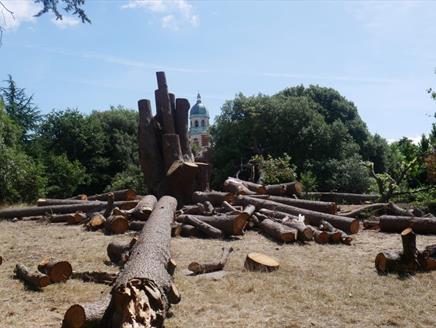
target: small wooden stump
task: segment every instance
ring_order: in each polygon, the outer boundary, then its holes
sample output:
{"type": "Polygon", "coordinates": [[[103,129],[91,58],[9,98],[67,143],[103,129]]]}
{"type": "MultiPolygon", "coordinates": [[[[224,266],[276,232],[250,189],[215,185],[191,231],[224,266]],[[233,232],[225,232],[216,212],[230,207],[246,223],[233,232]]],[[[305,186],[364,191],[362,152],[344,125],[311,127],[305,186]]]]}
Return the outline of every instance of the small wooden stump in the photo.
{"type": "Polygon", "coordinates": [[[279,262],[272,258],[260,253],[249,253],[246,258],[244,266],[246,270],[252,271],[256,271],[269,272],[273,271],[278,270],[279,266],[279,262]]]}
{"type": "Polygon", "coordinates": [[[129,230],[129,223],[127,219],[123,216],[110,216],[106,221],[106,223],[105,228],[107,232],[114,234],[122,234],[129,230]]]}
{"type": "Polygon", "coordinates": [[[56,283],[65,281],[69,279],[72,273],[72,267],[70,263],[66,261],[62,261],[51,258],[42,261],[38,266],[38,270],[43,273],[47,275],[52,283],[56,283]]]}

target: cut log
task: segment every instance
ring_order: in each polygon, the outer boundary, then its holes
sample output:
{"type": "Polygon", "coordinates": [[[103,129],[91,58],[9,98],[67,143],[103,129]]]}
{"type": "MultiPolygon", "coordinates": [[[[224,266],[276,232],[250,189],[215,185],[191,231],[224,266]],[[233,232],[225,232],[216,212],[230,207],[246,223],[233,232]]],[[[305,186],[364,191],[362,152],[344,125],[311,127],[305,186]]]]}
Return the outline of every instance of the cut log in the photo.
{"type": "Polygon", "coordinates": [[[176,130],[179,136],[180,140],[180,144],[184,161],[192,161],[194,160],[189,142],[189,137],[188,128],[190,104],[188,100],[183,98],[177,98],[176,101],[175,122],[176,130]]]}
{"type": "Polygon", "coordinates": [[[427,271],[432,270],[436,270],[436,245],[431,245],[426,247],[423,251],[418,253],[418,259],[421,271],[422,270],[427,271]]]}
{"type": "Polygon", "coordinates": [[[37,200],[37,206],[40,207],[50,206],[57,205],[64,205],[83,204],[87,204],[91,203],[86,200],[66,199],[61,199],[45,198],[41,198],[37,200]]]}
{"type": "Polygon", "coordinates": [[[59,223],[70,222],[74,220],[74,214],[69,213],[67,214],[48,214],[46,217],[49,222],[54,223],[59,223]]]}
{"type": "Polygon", "coordinates": [[[162,152],[159,146],[161,142],[160,137],[157,132],[156,122],[153,118],[150,102],[151,101],[144,99],[138,101],[139,118],[138,137],[139,158],[142,172],[143,172],[145,184],[148,188],[149,192],[156,193],[164,172],[163,171],[163,161],[162,152]]]}
{"type": "Polygon", "coordinates": [[[274,240],[284,242],[295,242],[297,235],[297,230],[293,228],[288,227],[282,224],[267,218],[261,221],[258,226],[259,229],[274,240]]]}
{"type": "Polygon", "coordinates": [[[49,285],[50,283],[50,278],[46,275],[42,274],[38,272],[31,272],[27,267],[22,264],[17,264],[14,271],[16,277],[23,281],[27,286],[33,289],[40,289],[49,285]]]}
{"type": "Polygon", "coordinates": [[[141,231],[143,229],[145,222],[146,221],[130,221],[129,224],[129,230],[136,231],[141,231]]]}
{"type": "Polygon", "coordinates": [[[106,232],[114,234],[122,234],[129,230],[129,223],[127,219],[123,216],[111,216],[106,220],[105,227],[106,232]]]}
{"type": "Polygon", "coordinates": [[[355,218],[360,216],[361,214],[365,212],[376,211],[387,208],[389,204],[385,203],[373,203],[375,204],[370,204],[364,205],[354,210],[348,212],[338,213],[338,215],[342,216],[351,217],[355,218]]]}
{"type": "Polygon", "coordinates": [[[88,200],[88,198],[86,194],[81,194],[74,196],[69,198],[69,199],[76,200],[86,200],[84,201],[88,200]]]}
{"type": "Polygon", "coordinates": [[[167,172],[171,166],[175,161],[179,161],[183,162],[183,161],[179,137],[177,134],[163,134],[162,137],[163,156],[164,162],[165,172],[167,172]]]}
{"type": "Polygon", "coordinates": [[[174,276],[175,271],[177,267],[177,264],[175,260],[174,259],[170,259],[167,265],[167,269],[168,273],[172,276],[174,276]]]}
{"type": "Polygon", "coordinates": [[[65,312],[62,324],[62,328],[82,328],[89,327],[98,326],[100,322],[103,317],[104,313],[110,302],[110,294],[106,295],[100,300],[96,302],[80,304],[74,304],[65,312]]]}
{"type": "Polygon", "coordinates": [[[142,198],[138,203],[135,208],[127,212],[129,219],[136,220],[144,221],[147,220],[153,209],[157,201],[156,197],[153,195],[147,195],[142,198]]]}
{"type": "Polygon", "coordinates": [[[345,202],[353,204],[358,204],[363,203],[369,201],[377,201],[380,197],[380,195],[364,194],[347,193],[325,192],[308,192],[303,194],[306,197],[314,198],[318,198],[322,201],[333,202],[338,203],[345,202]]]}
{"type": "Polygon", "coordinates": [[[211,262],[207,262],[203,263],[199,262],[191,262],[188,267],[189,270],[196,274],[200,274],[217,271],[222,270],[226,264],[229,258],[230,254],[233,250],[233,248],[222,247],[222,251],[223,251],[221,258],[211,262]]]}
{"type": "Polygon", "coordinates": [[[374,230],[379,229],[379,220],[375,220],[371,219],[373,220],[365,220],[363,221],[363,225],[364,229],[369,229],[374,230]]]}
{"type": "Polygon", "coordinates": [[[119,190],[96,195],[88,196],[88,200],[108,201],[109,197],[111,193],[114,195],[114,201],[131,201],[136,200],[136,193],[134,190],[130,189],[125,189],[123,190],[119,190]]]}
{"type": "Polygon", "coordinates": [[[266,194],[266,189],[264,185],[255,183],[253,182],[243,180],[235,178],[230,178],[238,181],[250,190],[256,193],[257,194],[266,194]]]}
{"type": "MultiPolygon", "coordinates": [[[[193,216],[196,218],[222,231],[225,235],[229,236],[236,235],[243,235],[243,229],[246,223],[245,219],[241,219],[234,215],[230,215],[220,214],[221,215],[207,216],[193,216]]],[[[184,222],[186,215],[180,215],[178,219],[184,222]]]]}
{"type": "Polygon", "coordinates": [[[270,195],[280,196],[287,195],[300,194],[303,190],[303,186],[300,182],[296,181],[295,182],[283,183],[281,184],[269,185],[265,185],[266,193],[270,195]]]}
{"type": "Polygon", "coordinates": [[[377,254],[377,255],[375,259],[375,266],[378,273],[383,274],[394,272],[399,272],[399,268],[401,263],[401,258],[400,253],[396,252],[384,252],[377,254]]]}
{"type": "Polygon", "coordinates": [[[163,196],[158,202],[141,232],[139,237],[123,270],[119,275],[112,290],[112,297],[102,321],[102,326],[115,328],[122,327],[163,327],[165,318],[170,304],[168,295],[171,289],[172,279],[166,268],[170,258],[171,226],[177,206],[177,202],[175,198],[168,196],[163,196]]]}
{"type": "Polygon", "coordinates": [[[402,232],[405,228],[411,227],[415,233],[424,234],[436,234],[436,219],[434,218],[417,217],[401,216],[394,216],[384,215],[377,218],[380,223],[380,231],[385,232],[394,232],[398,233],[402,232]]]}
{"type": "Polygon", "coordinates": [[[313,211],[307,209],[303,209],[292,206],[279,203],[268,200],[262,199],[258,199],[247,196],[238,196],[236,202],[239,204],[246,205],[250,204],[255,205],[257,209],[265,208],[268,209],[288,213],[293,215],[297,215],[301,214],[305,216],[306,224],[310,224],[315,226],[319,226],[320,222],[324,220],[330,223],[337,228],[349,233],[353,234],[359,232],[359,221],[355,219],[346,217],[313,211]]]}
{"type": "Polygon", "coordinates": [[[117,273],[113,273],[98,271],[94,271],[76,272],[74,271],[71,276],[71,279],[82,280],[80,281],[89,282],[110,285],[114,282],[117,277],[117,273]]]}
{"type": "Polygon", "coordinates": [[[243,211],[242,211],[237,214],[236,215],[235,221],[238,222],[239,225],[242,225],[242,229],[244,229],[248,222],[248,221],[250,218],[254,213],[256,209],[254,205],[248,205],[244,207],[243,211]]]}
{"type": "Polygon", "coordinates": [[[319,228],[320,230],[328,232],[329,237],[329,241],[332,243],[340,243],[342,239],[342,233],[327,221],[324,220],[320,222],[319,228]]]}
{"type": "Polygon", "coordinates": [[[128,260],[130,253],[130,251],[135,243],[136,243],[137,239],[135,236],[130,242],[126,242],[114,241],[110,242],[107,247],[107,254],[111,262],[112,262],[118,265],[122,265],[128,260]]]}
{"type": "Polygon", "coordinates": [[[191,225],[195,227],[202,233],[208,237],[211,238],[215,238],[219,239],[223,237],[223,233],[222,231],[207,223],[198,219],[194,216],[190,215],[186,215],[183,220],[183,223],[191,225]]]}
{"type": "Polygon", "coordinates": [[[248,195],[252,195],[256,194],[256,193],[250,190],[243,184],[238,180],[232,178],[228,178],[224,183],[224,190],[235,194],[248,195]]]}
{"type": "Polygon", "coordinates": [[[198,167],[198,171],[196,177],[195,190],[208,191],[210,190],[211,167],[211,164],[200,162],[197,161],[196,163],[198,167]]]}
{"type": "Polygon", "coordinates": [[[181,229],[181,236],[184,237],[199,237],[200,235],[196,228],[196,227],[186,224],[182,224],[181,229]]]}
{"type": "Polygon", "coordinates": [[[86,228],[91,231],[95,231],[104,228],[106,221],[106,219],[102,214],[98,213],[93,213],[90,217],[90,218],[86,225],[86,228]]]}
{"type": "Polygon", "coordinates": [[[337,205],[333,202],[327,202],[315,201],[300,199],[288,198],[290,197],[273,196],[267,195],[267,198],[263,195],[254,195],[250,197],[258,198],[267,199],[277,202],[297,207],[311,210],[321,212],[332,214],[336,214],[337,210],[337,205]]]}
{"type": "Polygon", "coordinates": [[[49,278],[52,283],[56,283],[63,282],[69,279],[72,273],[72,267],[70,263],[66,261],[59,260],[52,258],[47,258],[38,264],[38,270],[42,273],[46,274],[49,278]]]}
{"type": "Polygon", "coordinates": [[[107,219],[111,216],[113,208],[114,208],[114,201],[115,197],[113,193],[112,194],[111,192],[107,194],[107,201],[105,210],[103,214],[103,216],[107,219]]]}
{"type": "Polygon", "coordinates": [[[414,215],[410,212],[393,203],[389,203],[388,205],[389,211],[396,215],[402,216],[406,216],[413,217],[414,215]]]}
{"type": "Polygon", "coordinates": [[[279,269],[279,262],[272,258],[260,253],[249,253],[246,258],[244,265],[245,269],[249,270],[250,271],[258,271],[269,272],[274,271],[279,269]]]}
{"type": "Polygon", "coordinates": [[[329,236],[327,232],[323,231],[320,230],[312,226],[308,226],[308,228],[312,230],[313,238],[316,243],[321,244],[325,244],[329,242],[329,236]]]}
{"type": "Polygon", "coordinates": [[[80,224],[86,221],[87,220],[87,216],[85,213],[81,212],[76,212],[71,216],[67,222],[67,223],[71,225],[80,224]]]}
{"type": "Polygon", "coordinates": [[[302,221],[298,217],[282,212],[265,209],[261,209],[259,212],[264,215],[281,220],[281,223],[292,228],[296,229],[298,232],[297,236],[296,236],[299,241],[309,241],[313,239],[313,231],[302,221]]]}
{"type": "MultiPolygon", "coordinates": [[[[234,194],[225,192],[214,191],[206,192],[197,191],[193,193],[192,197],[192,201],[195,203],[202,203],[205,201],[209,201],[215,206],[220,206],[224,200],[231,204],[234,202],[235,198],[234,194]]],[[[0,213],[1,215],[1,210],[0,213]]]]}
{"type": "Polygon", "coordinates": [[[195,205],[185,205],[181,210],[181,214],[189,214],[200,215],[205,214],[206,210],[204,205],[201,203],[199,203],[195,205]]]}

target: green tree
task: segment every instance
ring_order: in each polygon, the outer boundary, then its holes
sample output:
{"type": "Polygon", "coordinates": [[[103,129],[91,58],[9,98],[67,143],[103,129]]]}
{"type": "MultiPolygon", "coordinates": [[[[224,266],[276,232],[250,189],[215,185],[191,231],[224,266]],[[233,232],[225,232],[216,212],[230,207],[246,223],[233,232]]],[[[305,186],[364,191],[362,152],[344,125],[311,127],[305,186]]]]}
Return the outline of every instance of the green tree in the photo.
{"type": "Polygon", "coordinates": [[[24,141],[28,141],[31,135],[37,127],[41,117],[38,108],[33,103],[33,96],[27,96],[25,90],[25,89],[17,87],[16,83],[13,79],[10,74],[5,82],[6,86],[0,88],[0,96],[4,104],[5,109],[9,116],[22,130],[22,134],[21,139],[24,141]]]}

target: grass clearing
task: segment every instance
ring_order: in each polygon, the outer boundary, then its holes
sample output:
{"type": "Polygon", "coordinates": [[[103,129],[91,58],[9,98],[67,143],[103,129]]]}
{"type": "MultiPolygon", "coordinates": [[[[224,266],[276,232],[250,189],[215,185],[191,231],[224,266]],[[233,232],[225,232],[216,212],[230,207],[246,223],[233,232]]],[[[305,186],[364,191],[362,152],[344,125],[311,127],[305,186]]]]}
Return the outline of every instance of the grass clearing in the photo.
{"type": "MultiPolygon", "coordinates": [[[[401,249],[400,235],[379,233],[372,231],[364,231],[356,235],[352,246],[307,244],[279,245],[254,232],[249,232],[239,240],[227,241],[175,238],[172,242],[172,254],[178,265],[175,280],[182,297],[182,302],[172,308],[173,316],[166,321],[166,327],[359,327],[436,327],[436,272],[421,273],[406,279],[399,279],[397,275],[378,276],[374,268],[374,258],[380,250],[401,249]],[[227,275],[218,279],[186,276],[184,271],[191,261],[211,260],[220,256],[222,246],[232,246],[234,250],[225,269],[227,275]],[[278,271],[270,273],[253,273],[242,270],[247,252],[262,252],[279,260],[281,266],[278,271]]],[[[106,236],[97,232],[85,232],[78,226],[69,226],[31,222],[16,222],[2,221],[0,225],[0,254],[5,259],[0,269],[0,327],[59,327],[65,311],[72,303],[96,300],[110,290],[108,286],[71,280],[65,283],[47,286],[41,293],[27,290],[19,280],[13,279],[13,270],[17,262],[33,268],[47,255],[69,260],[76,271],[97,270],[116,272],[117,268],[106,265],[106,246],[112,239],[129,240],[132,235],[106,236]]],[[[436,236],[417,236],[418,247],[436,243],[436,236]]]]}

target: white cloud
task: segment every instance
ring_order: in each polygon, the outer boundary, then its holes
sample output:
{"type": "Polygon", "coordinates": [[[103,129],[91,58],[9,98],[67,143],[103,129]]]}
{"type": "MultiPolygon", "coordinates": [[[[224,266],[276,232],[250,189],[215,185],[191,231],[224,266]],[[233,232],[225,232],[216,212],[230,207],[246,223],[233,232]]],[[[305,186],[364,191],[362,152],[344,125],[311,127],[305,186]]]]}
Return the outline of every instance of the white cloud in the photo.
{"type": "Polygon", "coordinates": [[[6,30],[10,30],[18,28],[23,22],[33,22],[37,19],[33,16],[41,10],[41,6],[36,4],[31,0],[24,0],[20,1],[14,0],[2,0],[2,4],[5,6],[0,5],[0,26],[6,30]],[[12,12],[13,14],[9,13],[12,12]]]}
{"type": "MultiPolygon", "coordinates": [[[[411,140],[411,141],[414,145],[418,145],[420,142],[422,137],[421,135],[419,136],[411,137],[407,137],[407,139],[411,140]]],[[[387,141],[390,145],[391,144],[398,141],[403,138],[394,139],[396,138],[388,138],[387,141]]]]}
{"type": "Polygon", "coordinates": [[[168,29],[177,30],[179,29],[181,25],[187,24],[195,27],[199,25],[199,16],[194,14],[193,8],[191,4],[185,0],[129,0],[129,2],[121,7],[124,9],[133,9],[142,8],[160,16],[161,22],[161,26],[168,29]]]}
{"type": "Polygon", "coordinates": [[[56,17],[53,17],[51,21],[57,26],[64,29],[65,28],[73,27],[78,25],[80,22],[79,20],[73,17],[67,16],[62,16],[62,19],[56,19],[56,17]]]}

